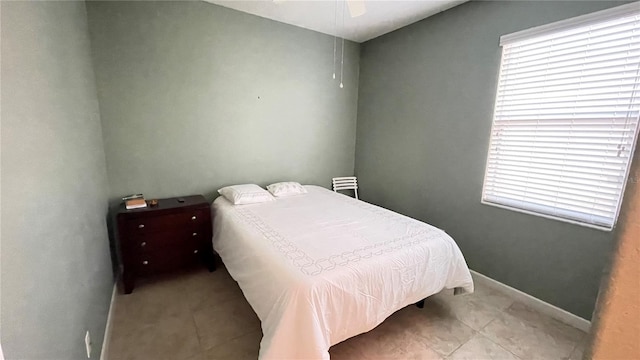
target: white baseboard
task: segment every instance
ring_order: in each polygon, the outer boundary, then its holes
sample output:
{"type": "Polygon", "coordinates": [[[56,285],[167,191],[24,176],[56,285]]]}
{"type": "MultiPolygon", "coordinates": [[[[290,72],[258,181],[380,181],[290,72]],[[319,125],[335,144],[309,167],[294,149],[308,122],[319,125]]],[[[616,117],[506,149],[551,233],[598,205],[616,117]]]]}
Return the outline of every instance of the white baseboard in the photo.
{"type": "Polygon", "coordinates": [[[117,282],[115,282],[113,288],[111,300],[110,302],[108,315],[103,340],[102,348],[100,356],[100,360],[108,360],[108,353],[109,349],[108,349],[110,341],[112,320],[112,316],[114,309],[114,304],[117,293],[117,282]]]}
{"type": "Polygon", "coordinates": [[[566,324],[581,330],[585,332],[589,332],[591,326],[591,322],[532,296],[488,277],[475,271],[471,270],[474,281],[495,289],[502,292],[532,308],[540,312],[566,324]]]}

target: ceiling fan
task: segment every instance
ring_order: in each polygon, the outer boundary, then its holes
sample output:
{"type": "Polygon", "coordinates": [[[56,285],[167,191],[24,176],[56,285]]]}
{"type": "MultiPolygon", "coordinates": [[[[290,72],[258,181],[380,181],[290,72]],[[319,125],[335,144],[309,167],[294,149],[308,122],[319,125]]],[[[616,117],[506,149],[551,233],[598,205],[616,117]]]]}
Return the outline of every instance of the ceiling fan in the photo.
{"type": "Polygon", "coordinates": [[[366,12],[366,8],[365,1],[363,0],[345,0],[347,4],[351,17],[354,18],[365,14],[366,12]]]}
{"type": "MultiPolygon", "coordinates": [[[[344,5],[346,4],[349,10],[349,13],[352,18],[358,17],[365,14],[367,10],[366,9],[365,0],[335,0],[335,19],[333,57],[333,61],[334,67],[332,77],[336,79],[337,56],[338,20],[338,6],[340,1],[342,1],[342,29],[344,32],[344,5]]],[[[344,35],[341,38],[340,65],[340,81],[339,86],[342,90],[344,86],[343,82],[344,64],[344,35]]],[[[285,2],[288,0],[271,0],[276,4],[285,2]]]]}
{"type": "MultiPolygon", "coordinates": [[[[365,14],[367,10],[366,9],[365,0],[341,0],[345,2],[346,2],[351,17],[353,18],[358,17],[365,14]]],[[[274,3],[283,3],[287,1],[288,0],[273,0],[274,3]]],[[[340,0],[336,0],[336,5],[337,3],[340,0]]]]}

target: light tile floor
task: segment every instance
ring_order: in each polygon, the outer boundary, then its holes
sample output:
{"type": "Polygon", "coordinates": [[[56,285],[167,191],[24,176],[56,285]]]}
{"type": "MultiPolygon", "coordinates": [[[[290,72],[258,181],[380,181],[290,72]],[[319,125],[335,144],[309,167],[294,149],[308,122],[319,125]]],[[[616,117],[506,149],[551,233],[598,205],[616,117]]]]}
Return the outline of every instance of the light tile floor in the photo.
{"type": "MultiPolygon", "coordinates": [[[[476,293],[469,295],[453,296],[449,290],[428,298],[424,310],[412,305],[398,311],[375,329],[333,346],[330,350],[332,360],[379,359],[474,359],[554,359],[577,360],[581,359],[586,337],[585,333],[539,313],[499,292],[476,284],[476,293]]],[[[238,286],[223,267],[212,273],[200,269],[139,281],[131,295],[118,294],[114,302],[111,336],[108,352],[110,360],[139,359],[202,360],[211,359],[256,359],[261,337],[260,323],[238,286]]]]}

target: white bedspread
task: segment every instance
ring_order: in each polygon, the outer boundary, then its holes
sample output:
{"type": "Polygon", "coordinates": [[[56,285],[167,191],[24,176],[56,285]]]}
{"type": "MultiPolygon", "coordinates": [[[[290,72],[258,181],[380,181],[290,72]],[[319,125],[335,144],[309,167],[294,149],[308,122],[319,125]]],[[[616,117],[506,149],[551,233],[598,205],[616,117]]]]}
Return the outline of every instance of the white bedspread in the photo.
{"type": "Polygon", "coordinates": [[[329,359],[328,347],[356,335],[371,330],[396,311],[447,288],[460,288],[467,292],[473,292],[473,282],[465,261],[456,243],[442,230],[394,212],[315,186],[307,186],[308,194],[279,198],[274,202],[234,206],[221,196],[213,202],[214,230],[213,244],[231,275],[238,283],[248,301],[262,322],[263,337],[260,349],[260,359],[329,359]]]}

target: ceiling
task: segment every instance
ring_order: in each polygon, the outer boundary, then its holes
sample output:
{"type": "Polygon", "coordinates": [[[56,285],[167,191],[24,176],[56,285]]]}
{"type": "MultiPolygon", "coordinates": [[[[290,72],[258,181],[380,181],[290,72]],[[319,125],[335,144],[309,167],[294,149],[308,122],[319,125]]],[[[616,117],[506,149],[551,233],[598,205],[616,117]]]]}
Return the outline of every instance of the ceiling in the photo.
{"type": "Polygon", "coordinates": [[[247,13],[323,33],[340,37],[357,42],[364,42],[460,4],[468,0],[367,0],[355,2],[364,2],[367,11],[362,15],[352,18],[343,0],[205,0],[205,1],[247,13]],[[342,18],[344,8],[344,28],[342,24],[342,18]]]}

